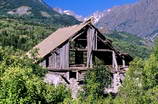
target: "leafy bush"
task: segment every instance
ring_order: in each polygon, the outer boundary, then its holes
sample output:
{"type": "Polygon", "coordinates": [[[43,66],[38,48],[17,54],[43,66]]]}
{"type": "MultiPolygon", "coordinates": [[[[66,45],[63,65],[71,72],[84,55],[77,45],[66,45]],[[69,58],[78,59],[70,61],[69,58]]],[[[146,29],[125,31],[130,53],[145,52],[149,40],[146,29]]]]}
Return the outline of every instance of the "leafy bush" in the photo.
{"type": "Polygon", "coordinates": [[[124,81],[122,86],[118,95],[114,101],[117,104],[127,104],[125,103],[132,104],[156,104],[158,101],[157,96],[158,98],[158,87],[157,89],[158,83],[158,60],[156,56],[157,56],[157,49],[158,51],[157,43],[154,49],[155,49],[153,53],[147,60],[143,60],[137,59],[132,62],[130,66],[129,70],[126,75],[125,81],[124,81]]]}
{"type": "Polygon", "coordinates": [[[130,65],[129,71],[126,73],[126,77],[121,88],[120,87],[120,91],[117,96],[115,100],[115,103],[118,104],[127,104],[125,103],[132,104],[144,104],[144,103],[142,96],[143,96],[145,92],[144,91],[144,82],[143,75],[144,65],[142,60],[140,59],[135,59],[130,65]]]}
{"type": "MultiPolygon", "coordinates": [[[[110,83],[111,85],[111,75],[110,73],[105,66],[96,66],[94,69],[90,70],[86,73],[85,81],[85,85],[83,86],[83,90],[85,91],[81,92],[81,99],[88,99],[85,101],[91,103],[89,102],[93,102],[93,104],[96,104],[93,101],[98,99],[99,98],[101,99],[103,97],[104,93],[104,88],[108,86],[110,83]]],[[[87,103],[85,103],[87,104],[89,103],[87,103]]]]}
{"type": "Polygon", "coordinates": [[[1,56],[0,67],[0,103],[5,104],[48,104],[52,104],[50,103],[56,104],[64,101],[65,98],[69,98],[70,97],[70,93],[68,89],[65,88],[67,87],[62,86],[56,87],[52,85],[47,85],[49,84],[44,83],[42,78],[46,71],[44,69],[37,65],[32,62],[31,60],[24,56],[14,56],[12,52],[6,50],[9,50],[5,48],[0,48],[0,55],[4,54],[1,56]],[[4,52],[5,49],[5,54],[4,52]]]}

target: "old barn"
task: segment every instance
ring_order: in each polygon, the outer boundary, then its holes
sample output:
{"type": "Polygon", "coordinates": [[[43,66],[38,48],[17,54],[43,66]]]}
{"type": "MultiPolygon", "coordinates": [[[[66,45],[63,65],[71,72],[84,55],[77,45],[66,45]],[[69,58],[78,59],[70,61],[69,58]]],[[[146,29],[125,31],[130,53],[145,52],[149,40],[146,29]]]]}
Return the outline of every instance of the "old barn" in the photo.
{"type": "Polygon", "coordinates": [[[37,53],[38,53],[36,57],[41,58],[41,61],[38,62],[41,66],[46,67],[50,72],[54,72],[62,76],[68,83],[69,79],[73,78],[79,81],[83,79],[84,73],[85,72],[89,69],[100,62],[105,65],[106,65],[110,68],[113,73],[123,70],[122,71],[128,67],[129,63],[132,59],[132,57],[127,54],[123,53],[121,53],[112,46],[112,41],[108,39],[104,36],[99,31],[92,23],[92,19],[89,19],[89,20],[85,22],[78,25],[71,26],[62,28],[59,29],[44,40],[33,48],[37,49],[37,53]]]}

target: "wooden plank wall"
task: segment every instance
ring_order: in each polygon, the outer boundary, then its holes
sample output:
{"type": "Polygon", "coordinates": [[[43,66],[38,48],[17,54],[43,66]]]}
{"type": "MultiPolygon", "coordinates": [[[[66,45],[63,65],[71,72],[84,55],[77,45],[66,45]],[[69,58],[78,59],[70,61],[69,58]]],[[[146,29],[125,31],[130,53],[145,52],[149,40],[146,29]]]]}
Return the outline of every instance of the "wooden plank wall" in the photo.
{"type": "MultiPolygon", "coordinates": [[[[62,48],[57,49],[53,52],[51,54],[48,58],[49,64],[49,66],[47,66],[51,69],[68,69],[69,67],[69,43],[66,43],[66,44],[61,47],[62,48]]],[[[46,59],[44,59],[40,64],[41,66],[46,67],[46,59]]]]}
{"type": "Polygon", "coordinates": [[[69,67],[69,43],[65,44],[61,49],[60,47],[60,67],[58,68],[63,69],[68,69],[69,67]]]}

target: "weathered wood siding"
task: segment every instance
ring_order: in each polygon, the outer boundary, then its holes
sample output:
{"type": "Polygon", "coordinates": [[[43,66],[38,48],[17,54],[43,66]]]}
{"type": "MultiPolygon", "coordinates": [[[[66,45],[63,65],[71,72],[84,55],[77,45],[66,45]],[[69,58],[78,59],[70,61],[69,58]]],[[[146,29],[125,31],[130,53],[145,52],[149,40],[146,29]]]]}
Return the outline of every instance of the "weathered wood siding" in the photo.
{"type": "MultiPolygon", "coordinates": [[[[61,47],[62,48],[57,49],[53,52],[51,54],[48,58],[49,64],[47,67],[51,69],[68,69],[69,67],[69,43],[66,43],[66,44],[61,47]]],[[[41,66],[46,67],[46,59],[44,59],[40,64],[41,66]]]]}

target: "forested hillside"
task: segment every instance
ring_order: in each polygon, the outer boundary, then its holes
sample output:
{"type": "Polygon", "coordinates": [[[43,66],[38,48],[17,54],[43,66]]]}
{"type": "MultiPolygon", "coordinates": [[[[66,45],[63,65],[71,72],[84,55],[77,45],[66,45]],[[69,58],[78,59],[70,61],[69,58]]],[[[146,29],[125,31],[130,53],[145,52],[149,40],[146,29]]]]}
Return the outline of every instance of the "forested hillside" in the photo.
{"type": "Polygon", "coordinates": [[[55,11],[50,7],[42,0],[0,0],[0,17],[9,18],[21,19],[27,21],[35,23],[35,22],[49,24],[63,25],[72,25],[80,22],[73,17],[65,14],[60,14],[55,11]]]}
{"type": "Polygon", "coordinates": [[[144,58],[148,57],[152,50],[153,43],[149,41],[133,35],[125,32],[121,32],[113,31],[107,34],[105,34],[105,36],[113,41],[113,46],[114,44],[115,48],[125,53],[129,53],[132,57],[137,57],[144,58]]]}
{"type": "Polygon", "coordinates": [[[44,39],[49,35],[56,30],[56,26],[45,25],[43,24],[28,23],[24,21],[20,21],[15,19],[0,19],[0,45],[4,47],[7,46],[13,47],[13,48],[22,50],[27,51],[30,49],[39,42],[44,39]]]}

